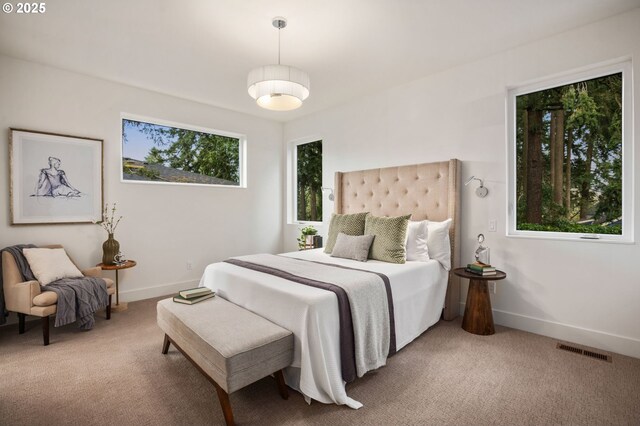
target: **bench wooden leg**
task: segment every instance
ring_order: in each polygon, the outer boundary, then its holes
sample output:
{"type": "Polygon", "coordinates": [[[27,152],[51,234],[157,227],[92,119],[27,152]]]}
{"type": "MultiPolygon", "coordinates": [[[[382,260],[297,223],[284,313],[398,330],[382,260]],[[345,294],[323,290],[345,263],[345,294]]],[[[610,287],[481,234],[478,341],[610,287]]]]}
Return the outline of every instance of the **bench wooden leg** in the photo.
{"type": "Polygon", "coordinates": [[[49,322],[49,316],[44,316],[46,317],[42,317],[43,338],[44,347],[45,346],[49,345],[49,333],[50,329],[49,322]]]}
{"type": "Polygon", "coordinates": [[[26,315],[22,313],[18,313],[19,325],[19,334],[24,334],[25,332],[25,319],[26,315]]]}
{"type": "Polygon", "coordinates": [[[106,319],[109,320],[111,319],[112,297],[112,295],[109,295],[108,298],[108,304],[106,308],[106,319]]]}
{"type": "Polygon", "coordinates": [[[233,414],[230,403],[228,393],[221,388],[217,383],[213,382],[217,392],[219,400],[224,416],[227,426],[234,426],[234,421],[233,414]]]}
{"type": "Polygon", "coordinates": [[[288,399],[289,395],[286,383],[285,382],[282,370],[278,370],[278,371],[274,373],[275,378],[277,382],[279,392],[282,398],[286,400],[288,399]]]}
{"type": "Polygon", "coordinates": [[[164,335],[164,340],[162,348],[162,354],[167,354],[171,342],[167,334],[164,335]]]}
{"type": "Polygon", "coordinates": [[[227,426],[234,426],[234,420],[228,393],[223,389],[207,374],[205,372],[179,345],[172,341],[170,337],[165,332],[162,351],[163,355],[167,353],[171,343],[173,343],[177,350],[183,354],[214,386],[215,387],[227,426]]]}

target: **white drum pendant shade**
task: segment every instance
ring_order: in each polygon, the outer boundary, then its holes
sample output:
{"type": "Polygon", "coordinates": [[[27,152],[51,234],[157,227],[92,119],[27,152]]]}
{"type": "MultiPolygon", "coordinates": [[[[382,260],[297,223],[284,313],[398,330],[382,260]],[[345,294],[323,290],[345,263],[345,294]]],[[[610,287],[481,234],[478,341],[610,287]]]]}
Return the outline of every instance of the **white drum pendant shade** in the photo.
{"type": "Polygon", "coordinates": [[[284,65],[268,65],[256,68],[250,71],[247,82],[249,95],[256,100],[259,106],[266,109],[278,111],[287,111],[295,109],[301,106],[303,101],[309,96],[310,84],[310,80],[308,74],[301,70],[296,68],[284,65]]]}

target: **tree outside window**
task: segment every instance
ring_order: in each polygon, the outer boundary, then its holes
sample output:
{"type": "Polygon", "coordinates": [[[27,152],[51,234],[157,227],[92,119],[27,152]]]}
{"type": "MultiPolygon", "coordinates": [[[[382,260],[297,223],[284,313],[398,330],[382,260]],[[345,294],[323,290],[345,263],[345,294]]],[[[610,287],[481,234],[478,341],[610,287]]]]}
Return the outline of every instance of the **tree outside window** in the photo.
{"type": "Polygon", "coordinates": [[[239,137],[228,136],[204,131],[198,131],[185,128],[127,119],[122,119],[122,139],[123,145],[122,172],[124,181],[132,181],[201,184],[235,186],[241,186],[241,141],[239,137]]]}
{"type": "Polygon", "coordinates": [[[296,146],[296,159],[297,181],[296,195],[297,203],[297,221],[305,221],[322,222],[322,140],[309,143],[301,144],[296,146]]]}
{"type": "Polygon", "coordinates": [[[622,72],[601,77],[516,96],[516,230],[581,233],[586,234],[622,234],[622,122],[623,112],[622,89],[622,72]]]}

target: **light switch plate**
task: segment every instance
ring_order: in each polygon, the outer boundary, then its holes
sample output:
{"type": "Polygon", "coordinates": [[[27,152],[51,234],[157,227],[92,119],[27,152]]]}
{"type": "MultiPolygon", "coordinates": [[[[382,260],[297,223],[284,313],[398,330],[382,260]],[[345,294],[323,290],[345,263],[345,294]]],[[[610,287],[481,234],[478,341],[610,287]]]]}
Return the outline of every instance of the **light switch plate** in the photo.
{"type": "Polygon", "coordinates": [[[490,220],[489,223],[489,231],[492,232],[496,232],[497,230],[497,220],[490,220]]]}

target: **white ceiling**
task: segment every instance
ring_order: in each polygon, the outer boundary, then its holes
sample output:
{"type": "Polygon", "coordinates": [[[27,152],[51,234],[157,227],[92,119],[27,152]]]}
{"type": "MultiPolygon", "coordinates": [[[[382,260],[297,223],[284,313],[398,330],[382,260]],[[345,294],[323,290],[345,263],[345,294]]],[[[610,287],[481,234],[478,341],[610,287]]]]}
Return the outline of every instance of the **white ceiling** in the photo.
{"type": "Polygon", "coordinates": [[[0,53],[75,71],[263,117],[286,121],[345,102],[351,99],[411,81],[423,76],[639,7],[640,0],[275,0],[57,0],[46,2],[47,10],[43,15],[0,14],[0,53]],[[308,71],[311,78],[311,95],[300,109],[285,113],[266,111],[257,106],[246,92],[246,76],[251,67],[277,62],[277,31],[271,26],[271,18],[278,15],[287,17],[289,24],[282,32],[282,63],[308,71]]]}

